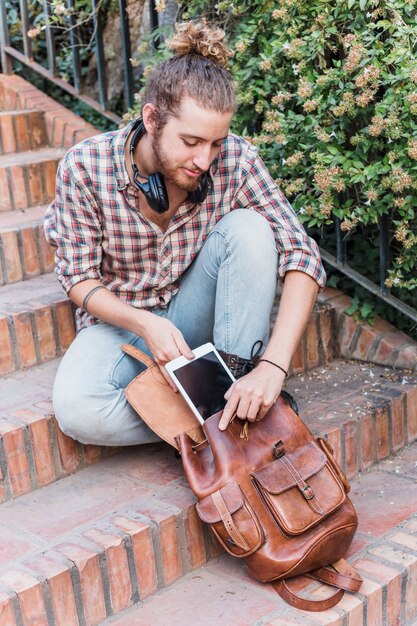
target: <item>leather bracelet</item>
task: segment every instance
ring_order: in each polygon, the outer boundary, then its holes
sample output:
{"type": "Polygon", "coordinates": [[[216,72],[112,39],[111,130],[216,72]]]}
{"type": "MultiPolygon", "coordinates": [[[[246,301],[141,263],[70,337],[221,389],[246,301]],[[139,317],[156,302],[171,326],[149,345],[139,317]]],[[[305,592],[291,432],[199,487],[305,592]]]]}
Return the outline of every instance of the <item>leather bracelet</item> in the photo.
{"type": "Polygon", "coordinates": [[[103,285],[99,285],[89,291],[83,300],[82,305],[82,309],[87,312],[88,312],[86,307],[92,295],[97,291],[101,289],[105,289],[107,288],[103,285]]]}
{"type": "Polygon", "coordinates": [[[262,362],[266,362],[274,366],[279,369],[284,373],[287,378],[288,374],[288,371],[287,371],[281,366],[267,359],[261,358],[260,360],[259,358],[259,363],[262,362]]]}

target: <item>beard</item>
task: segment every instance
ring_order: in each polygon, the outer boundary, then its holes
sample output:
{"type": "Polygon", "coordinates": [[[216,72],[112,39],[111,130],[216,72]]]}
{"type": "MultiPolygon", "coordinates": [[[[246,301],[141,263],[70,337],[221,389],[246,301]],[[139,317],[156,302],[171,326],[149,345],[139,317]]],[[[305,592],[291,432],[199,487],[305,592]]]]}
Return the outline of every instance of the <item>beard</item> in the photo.
{"type": "MultiPolygon", "coordinates": [[[[172,164],[167,154],[161,146],[161,132],[155,134],[152,146],[154,161],[157,167],[157,171],[168,181],[181,189],[185,191],[190,192],[197,190],[200,185],[201,177],[193,178],[187,175],[182,166],[172,164]]],[[[192,170],[193,166],[188,169],[192,170]]]]}

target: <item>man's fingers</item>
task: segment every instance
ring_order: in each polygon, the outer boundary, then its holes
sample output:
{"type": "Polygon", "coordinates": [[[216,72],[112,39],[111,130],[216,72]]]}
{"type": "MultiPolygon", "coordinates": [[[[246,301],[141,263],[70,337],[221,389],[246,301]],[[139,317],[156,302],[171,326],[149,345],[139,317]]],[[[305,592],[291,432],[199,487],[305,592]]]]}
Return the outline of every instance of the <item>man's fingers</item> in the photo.
{"type": "Polygon", "coordinates": [[[190,360],[195,358],[194,354],[188,345],[180,332],[179,332],[174,335],[174,339],[180,353],[188,359],[190,359],[190,360]]]}
{"type": "Polygon", "coordinates": [[[170,386],[174,392],[178,392],[178,390],[174,382],[168,373],[166,369],[163,365],[159,365],[159,368],[166,381],[170,386]]]}
{"type": "Polygon", "coordinates": [[[227,403],[223,411],[222,417],[219,422],[219,430],[225,430],[230,422],[232,418],[236,413],[237,403],[238,405],[238,400],[234,399],[230,399],[227,403]]]}

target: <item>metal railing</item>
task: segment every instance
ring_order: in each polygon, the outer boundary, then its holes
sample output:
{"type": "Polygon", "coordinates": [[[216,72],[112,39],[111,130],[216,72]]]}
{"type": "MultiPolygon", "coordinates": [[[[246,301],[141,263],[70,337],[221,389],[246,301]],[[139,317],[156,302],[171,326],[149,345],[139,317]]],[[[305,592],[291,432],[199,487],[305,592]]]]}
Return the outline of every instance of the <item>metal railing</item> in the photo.
{"type": "Polygon", "coordinates": [[[375,283],[348,265],[347,243],[340,226],[340,219],[335,216],[336,256],[321,248],[320,249],[322,259],[332,267],[339,271],[372,294],[392,307],[408,318],[414,323],[417,324],[417,310],[403,302],[398,298],[392,295],[385,283],[388,275],[389,257],[389,235],[390,221],[388,215],[384,215],[379,218],[378,228],[379,230],[379,284],[375,283]]]}
{"type": "MultiPolygon", "coordinates": [[[[3,73],[10,74],[14,72],[13,63],[17,61],[53,83],[72,96],[83,102],[113,122],[119,123],[122,118],[108,108],[106,69],[103,40],[103,18],[100,0],[91,0],[93,27],[93,48],[97,64],[98,90],[98,101],[82,93],[78,28],[73,11],[75,0],[67,0],[63,3],[69,9],[68,22],[68,29],[72,62],[72,76],[69,83],[58,76],[56,60],[55,27],[46,22],[45,33],[47,57],[45,65],[34,60],[32,41],[27,32],[31,29],[28,8],[29,0],[19,0],[21,35],[23,43],[23,52],[12,46],[9,27],[7,17],[6,0],[0,0],[0,54],[3,73]]],[[[134,104],[134,88],[131,58],[131,45],[129,27],[129,20],[126,0],[118,0],[118,4],[120,19],[120,37],[122,48],[122,59],[124,94],[124,105],[125,111],[134,104]]],[[[158,28],[158,14],[155,8],[154,0],[149,0],[151,30],[158,28]]],[[[51,12],[50,0],[43,0],[45,18],[50,17],[51,12]]]]}

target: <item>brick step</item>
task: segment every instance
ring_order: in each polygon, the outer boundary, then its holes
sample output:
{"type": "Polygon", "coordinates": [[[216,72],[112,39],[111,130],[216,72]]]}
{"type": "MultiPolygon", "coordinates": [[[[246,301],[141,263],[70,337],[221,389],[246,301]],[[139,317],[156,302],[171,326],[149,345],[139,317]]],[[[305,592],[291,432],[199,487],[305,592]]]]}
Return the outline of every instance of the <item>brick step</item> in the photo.
{"type": "Polygon", "coordinates": [[[54,274],[47,274],[19,283],[11,284],[0,287],[0,375],[29,367],[50,360],[64,352],[71,342],[75,334],[72,306],[59,284],[54,274]]]}
{"type": "Polygon", "coordinates": [[[54,250],[46,241],[43,229],[43,221],[46,207],[42,205],[37,207],[33,207],[25,211],[12,211],[0,213],[0,285],[12,283],[53,271],[54,267],[54,250]]]}
{"type": "Polygon", "coordinates": [[[48,146],[48,140],[45,121],[45,116],[42,111],[32,110],[20,110],[18,111],[10,111],[0,112],[0,154],[10,154],[16,152],[22,152],[30,150],[36,150],[48,146]]]}
{"type": "MultiPolygon", "coordinates": [[[[297,399],[302,417],[316,435],[326,434],[335,451],[335,455],[347,475],[351,477],[417,439],[417,377],[376,366],[369,367],[357,362],[334,361],[330,364],[296,376],[288,381],[286,387],[297,399]]],[[[0,382],[0,466],[1,470],[0,501],[4,501],[32,491],[97,462],[115,452],[113,448],[79,444],[61,432],[54,418],[51,403],[51,391],[58,360],[4,377],[0,382]]]]}
{"type": "MultiPolygon", "coordinates": [[[[7,625],[30,623],[66,626],[101,624],[171,626],[187,623],[201,625],[256,625],[327,624],[360,626],[408,624],[417,617],[417,471],[415,465],[417,443],[352,480],[351,496],[359,514],[359,529],[347,556],[366,578],[359,593],[345,596],[338,607],[318,614],[298,612],[287,605],[269,588],[249,579],[241,561],[225,556],[197,517],[194,506],[195,499],[185,482],[180,462],[165,444],[152,444],[124,452],[55,483],[0,506],[0,526],[3,540],[0,552],[0,614],[7,625]],[[105,620],[139,602],[138,606],[117,618],[105,620]]],[[[323,586],[313,582],[305,591],[317,598],[323,596],[323,586]]]]}
{"type": "Polygon", "coordinates": [[[59,161],[64,155],[66,150],[62,148],[47,148],[41,150],[17,153],[0,156],[0,184],[2,191],[0,199],[0,211],[6,211],[22,209],[41,204],[46,204],[53,199],[55,192],[55,181],[56,171],[59,161]]]}

